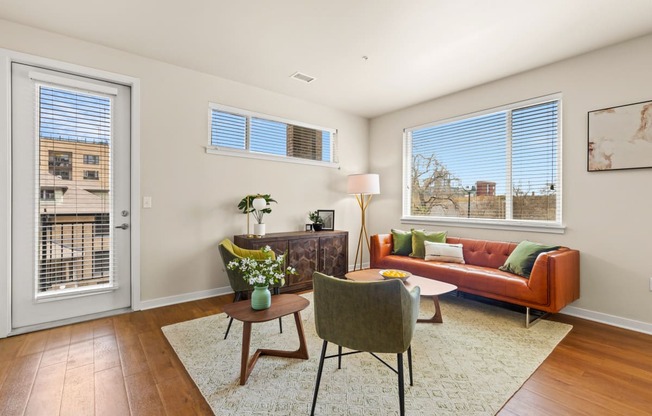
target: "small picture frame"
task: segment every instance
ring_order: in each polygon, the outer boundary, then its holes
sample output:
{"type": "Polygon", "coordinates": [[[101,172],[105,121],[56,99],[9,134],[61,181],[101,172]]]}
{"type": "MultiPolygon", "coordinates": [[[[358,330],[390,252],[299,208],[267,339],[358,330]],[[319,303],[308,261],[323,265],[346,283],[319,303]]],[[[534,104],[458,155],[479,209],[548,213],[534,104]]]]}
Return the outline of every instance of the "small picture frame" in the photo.
{"type": "Polygon", "coordinates": [[[322,230],[327,231],[333,231],[334,229],[334,221],[335,211],[333,210],[317,210],[318,215],[323,219],[323,225],[322,230]]]}
{"type": "Polygon", "coordinates": [[[308,232],[313,231],[313,229],[312,224],[308,223],[309,224],[305,224],[305,231],[308,232]]]}

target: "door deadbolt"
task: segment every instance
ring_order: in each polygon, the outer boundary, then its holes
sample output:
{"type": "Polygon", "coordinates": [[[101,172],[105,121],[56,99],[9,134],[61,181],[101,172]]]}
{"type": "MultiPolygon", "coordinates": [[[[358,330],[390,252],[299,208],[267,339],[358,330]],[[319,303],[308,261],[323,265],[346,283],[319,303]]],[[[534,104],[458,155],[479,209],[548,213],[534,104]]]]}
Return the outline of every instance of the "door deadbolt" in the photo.
{"type": "Polygon", "coordinates": [[[123,217],[127,217],[129,215],[129,211],[125,210],[121,211],[122,218],[123,217]]]}

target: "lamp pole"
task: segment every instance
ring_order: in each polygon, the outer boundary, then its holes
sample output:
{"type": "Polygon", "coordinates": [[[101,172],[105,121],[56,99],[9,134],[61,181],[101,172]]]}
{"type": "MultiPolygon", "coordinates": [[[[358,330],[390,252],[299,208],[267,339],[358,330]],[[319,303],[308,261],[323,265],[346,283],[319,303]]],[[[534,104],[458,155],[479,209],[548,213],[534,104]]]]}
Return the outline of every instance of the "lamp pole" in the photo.
{"type": "Polygon", "coordinates": [[[359,257],[359,261],[360,269],[362,269],[364,248],[363,239],[366,243],[367,247],[367,251],[370,251],[369,243],[369,239],[366,226],[366,210],[373,195],[367,194],[359,193],[361,194],[355,194],[356,199],[360,207],[361,211],[361,225],[357,249],[356,250],[356,255],[354,263],[354,271],[357,270],[358,259],[359,257]]]}
{"type": "Polygon", "coordinates": [[[349,175],[348,179],[347,192],[355,196],[361,211],[361,224],[358,242],[354,264],[354,272],[358,267],[358,263],[361,270],[363,265],[364,247],[366,243],[368,253],[370,249],[369,239],[366,226],[366,211],[371,200],[373,194],[380,194],[379,174],[355,174],[349,175]]]}
{"type": "Polygon", "coordinates": [[[473,191],[472,187],[468,186],[464,186],[463,189],[467,194],[468,199],[467,206],[467,218],[470,218],[471,198],[471,194],[473,191]]]}

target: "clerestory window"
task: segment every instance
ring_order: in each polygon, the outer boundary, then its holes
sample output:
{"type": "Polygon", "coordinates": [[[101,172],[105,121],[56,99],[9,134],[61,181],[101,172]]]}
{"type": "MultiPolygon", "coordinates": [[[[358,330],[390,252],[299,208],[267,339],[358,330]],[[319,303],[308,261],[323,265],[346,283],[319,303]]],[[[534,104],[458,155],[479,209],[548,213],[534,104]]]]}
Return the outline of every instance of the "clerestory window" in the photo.
{"type": "Polygon", "coordinates": [[[338,161],[337,154],[337,131],[333,129],[314,126],[300,122],[292,121],[239,109],[219,105],[210,104],[210,134],[207,152],[237,156],[253,157],[287,161],[291,162],[336,165],[338,161]]]}

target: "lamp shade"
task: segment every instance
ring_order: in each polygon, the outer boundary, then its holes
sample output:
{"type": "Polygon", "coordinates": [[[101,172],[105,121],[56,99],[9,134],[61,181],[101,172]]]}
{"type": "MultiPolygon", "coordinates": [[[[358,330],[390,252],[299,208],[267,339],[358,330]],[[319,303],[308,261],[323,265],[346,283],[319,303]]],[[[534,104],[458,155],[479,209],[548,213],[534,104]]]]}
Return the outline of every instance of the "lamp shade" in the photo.
{"type": "Polygon", "coordinates": [[[352,194],[380,194],[379,174],[355,174],[348,176],[348,180],[347,193],[352,194]]]}
{"type": "Polygon", "coordinates": [[[265,199],[261,197],[260,197],[253,199],[252,204],[253,208],[259,211],[264,209],[267,205],[267,203],[265,199]]]}

